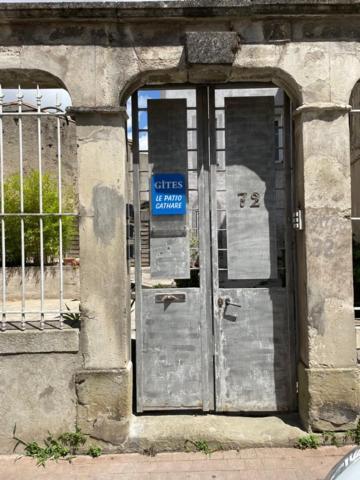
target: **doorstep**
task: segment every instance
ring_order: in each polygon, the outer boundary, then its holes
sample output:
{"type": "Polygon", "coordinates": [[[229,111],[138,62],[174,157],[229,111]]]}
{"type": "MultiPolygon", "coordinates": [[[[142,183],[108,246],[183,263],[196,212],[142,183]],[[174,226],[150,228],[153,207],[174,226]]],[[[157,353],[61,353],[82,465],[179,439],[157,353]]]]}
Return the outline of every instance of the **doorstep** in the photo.
{"type": "Polygon", "coordinates": [[[300,423],[297,416],[293,414],[281,416],[252,417],[228,415],[168,415],[159,414],[151,415],[131,416],[128,439],[123,446],[125,451],[132,452],[144,452],[155,453],[165,451],[177,451],[196,450],[195,443],[201,440],[207,443],[210,449],[234,449],[264,447],[293,447],[299,437],[307,433],[299,427],[300,423]]]}

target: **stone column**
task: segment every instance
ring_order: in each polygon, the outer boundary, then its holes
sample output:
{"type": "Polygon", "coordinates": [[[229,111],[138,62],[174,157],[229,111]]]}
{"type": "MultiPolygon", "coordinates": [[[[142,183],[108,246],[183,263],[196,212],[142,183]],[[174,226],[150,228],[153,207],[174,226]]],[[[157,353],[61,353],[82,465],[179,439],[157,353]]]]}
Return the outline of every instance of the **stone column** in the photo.
{"type": "Polygon", "coordinates": [[[302,105],[295,114],[297,147],[297,201],[304,214],[304,230],[298,233],[298,309],[300,360],[299,365],[299,404],[300,414],[305,426],[314,430],[345,430],[354,426],[359,414],[359,372],[356,362],[355,328],[353,305],[352,254],[350,155],[348,107],[330,104],[302,105]]]}
{"type": "Polygon", "coordinates": [[[126,254],[126,145],[125,137],[126,113],[123,109],[99,109],[77,108],[69,111],[75,116],[78,149],[80,221],[80,280],[82,325],[81,330],[81,350],[84,361],[84,370],[77,373],[78,423],[84,432],[110,443],[117,444],[122,442],[127,430],[127,418],[131,413],[131,400],[132,392],[131,383],[129,285],[126,254]]]}

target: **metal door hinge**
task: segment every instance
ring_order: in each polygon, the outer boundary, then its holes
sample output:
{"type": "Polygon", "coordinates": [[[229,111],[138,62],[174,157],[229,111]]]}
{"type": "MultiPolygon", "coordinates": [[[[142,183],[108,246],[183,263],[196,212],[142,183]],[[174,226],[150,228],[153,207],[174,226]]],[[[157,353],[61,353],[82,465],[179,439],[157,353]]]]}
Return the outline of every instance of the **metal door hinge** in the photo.
{"type": "Polygon", "coordinates": [[[303,214],[302,210],[299,209],[293,213],[292,216],[292,224],[294,229],[299,231],[303,230],[303,214]]]}

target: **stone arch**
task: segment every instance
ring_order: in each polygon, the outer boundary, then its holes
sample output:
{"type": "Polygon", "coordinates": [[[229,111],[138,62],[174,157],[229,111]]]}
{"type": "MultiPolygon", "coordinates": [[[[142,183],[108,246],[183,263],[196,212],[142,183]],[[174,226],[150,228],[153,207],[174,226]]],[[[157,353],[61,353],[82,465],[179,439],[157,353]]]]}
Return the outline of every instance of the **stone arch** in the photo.
{"type": "Polygon", "coordinates": [[[257,83],[262,84],[271,82],[273,86],[281,88],[292,101],[295,108],[302,104],[302,96],[301,89],[299,85],[290,74],[278,68],[245,68],[237,66],[227,67],[223,65],[209,66],[201,66],[189,67],[158,70],[150,70],[133,75],[120,91],[119,100],[120,105],[124,107],[128,98],[137,90],[146,85],[152,85],[155,90],[161,84],[169,87],[184,84],[183,88],[193,88],[202,83],[211,84],[221,83],[228,84],[228,88],[236,88],[236,86],[232,87],[232,84],[240,83],[249,84],[257,83]]]}
{"type": "Polygon", "coordinates": [[[2,88],[13,88],[19,84],[24,88],[35,88],[39,84],[43,88],[62,88],[70,93],[64,82],[60,78],[45,70],[22,68],[18,69],[14,69],[0,69],[1,77],[1,82],[2,88]]]}
{"type": "Polygon", "coordinates": [[[244,68],[240,66],[208,65],[191,66],[191,67],[163,69],[159,70],[149,70],[138,73],[130,77],[127,82],[122,84],[119,90],[119,104],[125,106],[127,100],[134,91],[147,84],[152,84],[156,85],[165,84],[190,84],[194,85],[202,83],[225,83],[248,82],[270,82],[283,89],[292,101],[295,108],[302,105],[302,94],[301,87],[289,73],[279,68],[262,68],[258,67],[250,68],[244,68]]]}

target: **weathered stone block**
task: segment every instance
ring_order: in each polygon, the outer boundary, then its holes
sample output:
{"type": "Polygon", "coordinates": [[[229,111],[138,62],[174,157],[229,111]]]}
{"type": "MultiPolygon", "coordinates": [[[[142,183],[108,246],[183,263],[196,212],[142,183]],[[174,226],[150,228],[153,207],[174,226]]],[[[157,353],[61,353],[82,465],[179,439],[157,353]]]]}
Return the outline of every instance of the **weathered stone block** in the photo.
{"type": "Polygon", "coordinates": [[[27,331],[23,332],[19,331],[5,331],[0,334],[0,354],[42,353],[69,352],[79,352],[79,330],[70,328],[62,330],[27,331]]]}
{"type": "Polygon", "coordinates": [[[231,64],[233,63],[238,46],[238,35],[234,32],[188,32],[186,35],[186,52],[187,62],[191,64],[231,64]]]}
{"type": "Polygon", "coordinates": [[[300,416],[305,427],[314,431],[343,431],[355,427],[360,415],[360,371],[357,367],[349,368],[308,369],[301,363],[298,370],[299,382],[299,410],[300,416]]]}
{"type": "Polygon", "coordinates": [[[269,20],[271,21],[264,22],[263,28],[265,40],[272,42],[285,41],[291,41],[291,27],[290,23],[283,22],[279,21],[269,20]]]}
{"type": "Polygon", "coordinates": [[[219,65],[192,65],[192,67],[188,72],[188,78],[190,82],[195,83],[203,83],[205,77],[211,79],[212,82],[225,83],[227,82],[231,73],[231,66],[219,65]]]}
{"type": "Polygon", "coordinates": [[[131,367],[130,363],[127,369],[114,370],[83,370],[76,375],[76,393],[78,402],[77,413],[77,425],[87,434],[94,438],[113,445],[120,445],[125,441],[128,433],[128,421],[131,414],[132,398],[132,388],[131,367]]]}
{"type": "MultiPolygon", "coordinates": [[[[75,430],[76,418],[76,404],[74,374],[79,367],[81,360],[77,354],[67,353],[52,353],[5,355],[0,358],[0,453],[12,453],[16,443],[13,438],[13,430],[16,425],[16,436],[27,442],[36,440],[41,444],[50,431],[55,436],[63,432],[75,430]]],[[[18,446],[17,452],[21,452],[22,446],[18,446]]],[[[25,331],[19,334],[24,335],[25,331]]]]}

